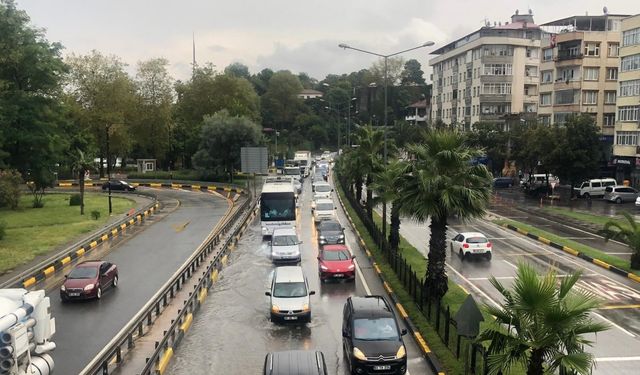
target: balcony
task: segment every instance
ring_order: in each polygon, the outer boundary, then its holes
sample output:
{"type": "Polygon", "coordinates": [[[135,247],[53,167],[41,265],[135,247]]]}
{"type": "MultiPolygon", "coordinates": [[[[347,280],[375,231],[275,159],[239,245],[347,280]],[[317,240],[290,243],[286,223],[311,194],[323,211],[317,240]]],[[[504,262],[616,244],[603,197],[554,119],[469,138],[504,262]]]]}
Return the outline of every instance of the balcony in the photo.
{"type": "Polygon", "coordinates": [[[583,54],[579,53],[572,53],[568,51],[559,51],[557,56],[555,57],[555,61],[558,62],[562,61],[578,59],[582,59],[583,58],[583,54]]]}
{"type": "Polygon", "coordinates": [[[427,120],[427,115],[423,116],[417,115],[419,116],[413,115],[408,115],[410,116],[405,116],[405,121],[410,122],[426,122],[427,120]]]}

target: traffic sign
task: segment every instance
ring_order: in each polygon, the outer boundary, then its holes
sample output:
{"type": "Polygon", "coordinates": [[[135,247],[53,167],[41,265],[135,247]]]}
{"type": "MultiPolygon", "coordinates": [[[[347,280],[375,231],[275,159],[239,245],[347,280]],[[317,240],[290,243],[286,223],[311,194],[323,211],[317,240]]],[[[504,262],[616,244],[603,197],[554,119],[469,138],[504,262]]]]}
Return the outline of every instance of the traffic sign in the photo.
{"type": "Polygon", "coordinates": [[[479,334],[480,322],[484,321],[482,314],[475,301],[471,295],[468,295],[464,302],[456,314],[454,318],[457,324],[457,332],[459,336],[474,337],[479,334]]]}

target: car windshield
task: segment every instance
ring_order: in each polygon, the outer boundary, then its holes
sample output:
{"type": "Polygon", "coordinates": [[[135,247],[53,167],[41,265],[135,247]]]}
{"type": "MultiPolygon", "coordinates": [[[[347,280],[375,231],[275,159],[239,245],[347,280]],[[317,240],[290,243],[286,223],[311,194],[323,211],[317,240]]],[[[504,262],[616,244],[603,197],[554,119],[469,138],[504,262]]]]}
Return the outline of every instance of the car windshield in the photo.
{"type": "Polygon", "coordinates": [[[124,181],[119,181],[117,182],[123,185],[127,185],[128,184],[124,181]]]}
{"type": "Polygon", "coordinates": [[[67,278],[70,279],[91,279],[96,277],[97,275],[97,270],[96,268],[88,267],[79,267],[71,271],[67,278]]]}
{"type": "Polygon", "coordinates": [[[285,174],[288,175],[298,175],[300,174],[300,170],[297,168],[295,168],[290,169],[285,169],[285,174]]]}
{"type": "Polygon", "coordinates": [[[470,237],[465,241],[468,243],[485,243],[489,241],[486,238],[482,237],[470,237]]]}
{"type": "Polygon", "coordinates": [[[317,185],[316,188],[316,192],[329,192],[331,191],[331,187],[328,185],[317,185]]]}
{"type": "Polygon", "coordinates": [[[347,251],[343,250],[338,250],[340,251],[324,251],[323,258],[324,260],[329,261],[343,261],[348,260],[351,258],[349,253],[347,251]]]}
{"type": "Polygon", "coordinates": [[[328,222],[324,222],[320,225],[320,229],[324,231],[340,231],[341,229],[341,227],[339,223],[335,222],[327,221],[328,222]]]}
{"type": "Polygon", "coordinates": [[[284,283],[276,283],[274,289],[273,293],[273,297],[284,298],[294,298],[303,297],[307,295],[306,287],[304,282],[286,282],[284,283]]]}
{"type": "Polygon", "coordinates": [[[393,318],[379,318],[375,319],[354,319],[354,339],[371,341],[384,340],[397,340],[399,337],[397,327],[393,318]]]}
{"type": "Polygon", "coordinates": [[[334,209],[332,208],[334,208],[332,203],[320,203],[316,205],[316,209],[320,211],[329,211],[334,209]]]}
{"type": "Polygon", "coordinates": [[[272,244],[274,246],[289,246],[298,244],[298,239],[296,235],[277,235],[273,237],[272,244]]]}

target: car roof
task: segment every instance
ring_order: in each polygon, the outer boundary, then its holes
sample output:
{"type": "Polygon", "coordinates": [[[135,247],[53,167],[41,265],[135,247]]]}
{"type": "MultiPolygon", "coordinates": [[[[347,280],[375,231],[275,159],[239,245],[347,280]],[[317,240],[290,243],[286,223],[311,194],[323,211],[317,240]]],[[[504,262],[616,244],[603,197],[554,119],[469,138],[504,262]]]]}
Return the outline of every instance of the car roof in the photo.
{"type": "Polygon", "coordinates": [[[329,245],[324,245],[322,248],[323,251],[338,251],[349,250],[347,246],[344,244],[333,244],[329,245]]]}
{"type": "Polygon", "coordinates": [[[322,353],[318,351],[291,350],[287,351],[275,352],[267,354],[265,365],[265,374],[282,375],[313,375],[324,374],[324,363],[319,363],[319,361],[324,362],[324,357],[322,353]]]}
{"type": "Polygon", "coordinates": [[[276,282],[299,282],[304,281],[304,276],[302,268],[299,266],[282,266],[276,268],[276,282]]]}
{"type": "Polygon", "coordinates": [[[292,228],[278,228],[274,229],[273,234],[273,236],[280,235],[297,235],[297,230],[296,232],[295,228],[291,227],[292,228]]]}
{"type": "Polygon", "coordinates": [[[472,237],[486,237],[485,235],[479,232],[461,232],[463,233],[458,233],[464,236],[465,238],[472,237]]]}
{"type": "Polygon", "coordinates": [[[323,203],[333,203],[333,200],[329,198],[318,198],[320,199],[316,199],[316,203],[318,204],[323,203]]]}
{"type": "Polygon", "coordinates": [[[348,297],[353,307],[353,314],[355,318],[394,317],[393,311],[390,306],[382,296],[371,295],[363,297],[357,296],[348,297]]]}
{"type": "Polygon", "coordinates": [[[324,226],[328,224],[336,224],[342,227],[341,223],[337,220],[331,219],[327,220],[322,220],[318,226],[320,227],[324,226]]]}
{"type": "Polygon", "coordinates": [[[76,265],[76,268],[85,267],[85,268],[98,267],[105,262],[103,261],[86,261],[76,265]]]}

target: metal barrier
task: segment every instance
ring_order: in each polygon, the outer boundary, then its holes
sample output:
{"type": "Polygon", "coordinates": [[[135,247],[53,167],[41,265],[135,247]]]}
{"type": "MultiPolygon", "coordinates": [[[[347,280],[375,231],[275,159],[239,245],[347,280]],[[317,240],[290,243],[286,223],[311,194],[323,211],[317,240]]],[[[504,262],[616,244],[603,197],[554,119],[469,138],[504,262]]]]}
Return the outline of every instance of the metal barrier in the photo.
{"type": "MultiPolygon", "coordinates": [[[[223,250],[227,248],[230,243],[237,240],[237,234],[255,207],[256,202],[251,196],[232,214],[216,234],[210,237],[154,296],[147,303],[81,372],[81,374],[99,374],[108,375],[111,368],[117,367],[123,360],[123,354],[133,348],[135,338],[143,335],[145,331],[168,304],[177,291],[181,290],[184,283],[197,271],[200,266],[221,242],[223,237],[233,230],[225,239],[222,246],[223,250]]],[[[176,339],[176,329],[183,325],[186,316],[200,305],[195,303],[201,296],[202,291],[206,289],[212,279],[212,272],[220,268],[224,251],[219,251],[211,262],[204,273],[207,276],[202,278],[191,295],[177,318],[173,320],[171,327],[165,334],[162,340],[156,344],[156,348],[153,354],[148,360],[142,374],[154,374],[167,348],[171,352],[170,342],[176,339]]]]}

